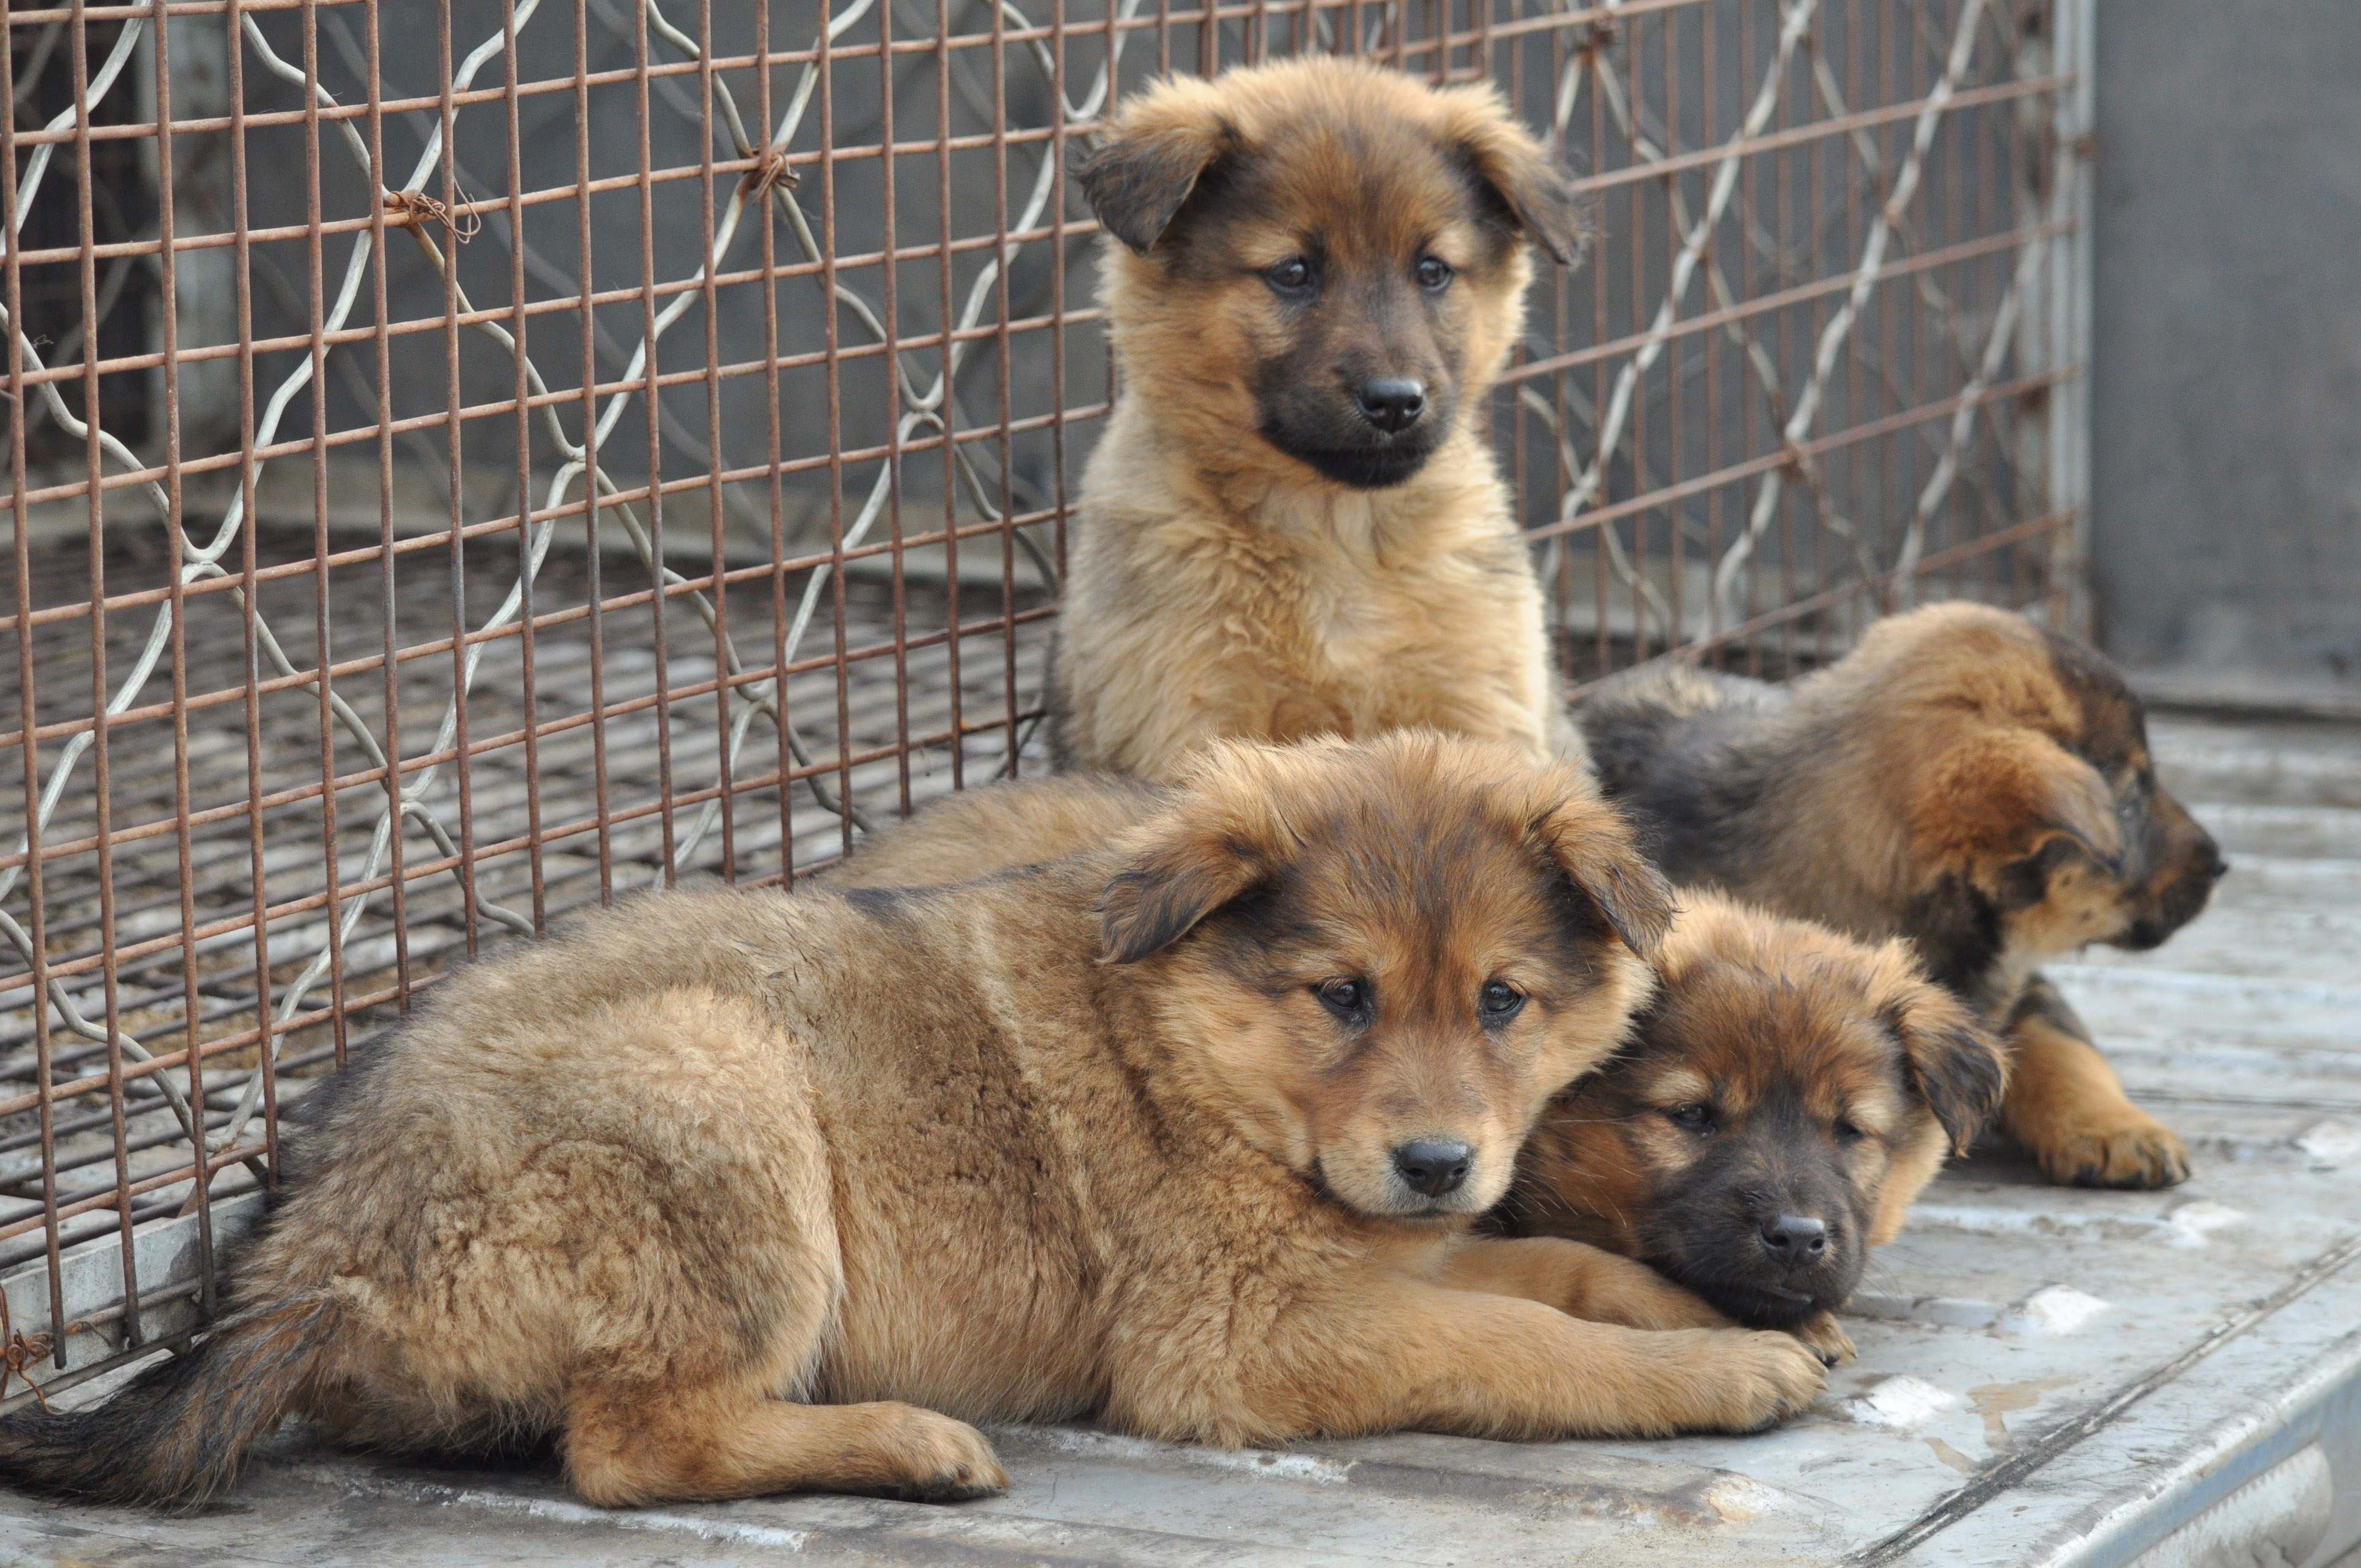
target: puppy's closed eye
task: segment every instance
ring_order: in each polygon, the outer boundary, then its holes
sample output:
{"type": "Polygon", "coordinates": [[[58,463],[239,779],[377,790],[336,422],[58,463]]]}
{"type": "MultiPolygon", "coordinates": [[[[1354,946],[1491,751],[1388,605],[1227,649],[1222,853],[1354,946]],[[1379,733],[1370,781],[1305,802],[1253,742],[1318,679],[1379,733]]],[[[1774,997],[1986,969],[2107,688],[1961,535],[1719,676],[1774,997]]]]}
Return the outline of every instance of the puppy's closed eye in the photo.
{"type": "Polygon", "coordinates": [[[1688,1102],[1671,1107],[1664,1113],[1667,1120],[1686,1131],[1701,1135],[1712,1132],[1719,1124],[1719,1116],[1714,1105],[1702,1102],[1688,1102]]]}

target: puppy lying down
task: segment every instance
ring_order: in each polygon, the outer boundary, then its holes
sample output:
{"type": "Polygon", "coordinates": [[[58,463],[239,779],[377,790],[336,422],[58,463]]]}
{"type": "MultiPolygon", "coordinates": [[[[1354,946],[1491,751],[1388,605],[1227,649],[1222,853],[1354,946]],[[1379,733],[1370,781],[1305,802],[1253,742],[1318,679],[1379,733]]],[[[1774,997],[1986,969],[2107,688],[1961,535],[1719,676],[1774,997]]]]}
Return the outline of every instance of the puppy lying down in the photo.
{"type": "Polygon", "coordinates": [[[1279,750],[1225,744],[1115,847],[949,890],[657,895],[590,917],[571,934],[458,972],[402,1032],[342,1074],[291,1159],[287,1196],[235,1260],[236,1308],[199,1343],[86,1413],[22,1412],[0,1424],[0,1476],[93,1497],[192,1506],[229,1483],[249,1448],[291,1412],[370,1449],[450,1452],[551,1437],[577,1493],[602,1505],[815,1489],[960,1499],[1006,1484],[979,1423],[1088,1417],[1135,1434],[1231,1445],[1408,1428],[1512,1438],[1754,1429],[1804,1405],[1822,1384],[1820,1361],[1788,1334],[1698,1327],[1727,1320],[1641,1265],[1567,1240],[1476,1238],[1466,1223],[1499,1200],[1542,1106],[1622,1038],[1670,912],[1664,889],[1587,779],[1498,746],[1408,734],[1279,750]]]}
{"type": "Polygon", "coordinates": [[[1905,942],[1869,947],[1807,922],[1768,915],[1708,891],[1679,889],[1683,909],[1654,957],[1662,984],[1621,1051],[1552,1102],[1521,1154],[1516,1184],[1493,1220],[1510,1234],[1569,1236],[1647,1261],[1742,1322],[1788,1328],[1839,1361],[1852,1347],[1829,1314],[1854,1292],[1872,1248],[1894,1239],[1914,1199],[1954,1148],[1964,1150],[2000,1105],[2006,1078],[2004,1048],[1949,992],[1927,981],[1905,942]]]}
{"type": "Polygon", "coordinates": [[[2156,777],[2141,702],[2118,671],[2095,651],[1989,605],[1949,601],[1876,621],[1836,664],[1781,686],[1662,661],[1601,683],[1576,708],[1604,789],[1652,834],[1669,874],[1872,942],[1906,937],[1928,971],[2004,1037],[2012,1075],[1998,1117],[2002,1128],[2060,1183],[2153,1189],[2186,1179],[2189,1150],[2176,1134],[2132,1102],[2086,1028],[2038,968],[2094,942],[2147,951],[2199,914],[2226,867],[2215,842],[2156,777]]]}
{"type": "MultiPolygon", "coordinates": [[[[1704,888],[1684,888],[1668,938],[1651,955],[1661,983],[1619,1053],[1551,1102],[1522,1154],[1513,1192],[1486,1223],[1510,1234],[1570,1236],[1652,1264],[1741,1322],[1794,1332],[1832,1363],[1851,1358],[1852,1345],[1831,1314],[1853,1292],[1871,1248],[1898,1234],[1910,1203],[1953,1148],[1964,1149],[1993,1115],[2005,1087],[2005,1054],[1964,1004],[1926,977],[1906,942],[1860,943],[1810,922],[1770,914],[1704,888]]],[[[952,795],[861,848],[828,878],[837,885],[880,886],[936,876],[969,878],[1120,837],[1160,806],[1159,787],[1108,775],[1068,775],[952,795]]]]}

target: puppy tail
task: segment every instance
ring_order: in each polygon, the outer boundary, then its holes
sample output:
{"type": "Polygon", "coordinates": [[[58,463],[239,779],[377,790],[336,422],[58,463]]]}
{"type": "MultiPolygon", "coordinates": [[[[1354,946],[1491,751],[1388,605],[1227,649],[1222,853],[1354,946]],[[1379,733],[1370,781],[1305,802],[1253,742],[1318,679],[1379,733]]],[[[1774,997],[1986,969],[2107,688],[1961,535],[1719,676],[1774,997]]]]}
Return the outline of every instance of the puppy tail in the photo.
{"type": "Polygon", "coordinates": [[[339,1309],[324,1293],[309,1292],[246,1310],[219,1324],[193,1349],[148,1368],[100,1406],[69,1413],[27,1408],[0,1420],[0,1478],[28,1489],[104,1502],[145,1505],[180,1511],[198,1508],[233,1484],[251,1449],[278,1426],[337,1327],[339,1309]]]}

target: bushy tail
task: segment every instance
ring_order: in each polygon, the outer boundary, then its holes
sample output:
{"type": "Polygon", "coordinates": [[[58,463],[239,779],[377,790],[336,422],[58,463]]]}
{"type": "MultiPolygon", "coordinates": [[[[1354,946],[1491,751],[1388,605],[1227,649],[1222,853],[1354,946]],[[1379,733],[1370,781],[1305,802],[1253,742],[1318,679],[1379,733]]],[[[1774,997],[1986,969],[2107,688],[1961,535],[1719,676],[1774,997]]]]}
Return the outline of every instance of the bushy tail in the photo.
{"type": "Polygon", "coordinates": [[[277,1427],[335,1327],[338,1309],[326,1296],[310,1293],[250,1310],[220,1323],[196,1348],[146,1370],[102,1405],[68,1414],[29,1408],[0,1420],[0,1478],[19,1486],[92,1500],[185,1509],[200,1506],[233,1483],[251,1448],[277,1427]]]}

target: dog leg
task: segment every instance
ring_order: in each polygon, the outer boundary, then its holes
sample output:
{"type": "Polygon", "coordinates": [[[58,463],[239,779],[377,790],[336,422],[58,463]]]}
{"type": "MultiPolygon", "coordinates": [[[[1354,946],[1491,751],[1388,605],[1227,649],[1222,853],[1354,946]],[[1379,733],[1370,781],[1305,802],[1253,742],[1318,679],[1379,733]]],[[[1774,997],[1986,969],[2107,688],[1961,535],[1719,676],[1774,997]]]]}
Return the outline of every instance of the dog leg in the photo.
{"type": "Polygon", "coordinates": [[[675,1387],[638,1383],[581,1389],[569,1400],[564,1448],[568,1481],[586,1500],[600,1506],[633,1506],[666,1500],[715,1500],[794,1491],[884,1495],[914,1501],[955,1502],[1005,1491],[1008,1481],[988,1441],[972,1427],[931,1410],[895,1401],[839,1405],[806,1404],[772,1398],[753,1388],[711,1388],[685,1394],[675,1387]]]}
{"type": "Polygon", "coordinates": [[[1296,1306],[1256,1337],[1231,1341],[1229,1354],[1208,1360],[1198,1345],[1179,1346],[1118,1371],[1106,1414],[1113,1423],[1147,1435],[1235,1444],[1409,1430],[1526,1442],[1576,1436],[1657,1437],[1695,1431],[1752,1431],[1808,1407],[1825,1382],[1816,1355],[1785,1333],[1736,1330],[1642,1331],[1579,1320],[1534,1300],[1466,1290],[1399,1275],[1355,1274],[1296,1306]]]}
{"type": "Polygon", "coordinates": [[[1731,1321],[1695,1294],[1641,1262],[1577,1242],[1550,1236],[1516,1239],[1468,1238],[1452,1248],[1439,1280],[1451,1288],[1537,1300],[1579,1319],[1646,1330],[1731,1327],[1731,1321]]]}
{"type": "Polygon", "coordinates": [[[2191,1174],[2188,1146],[2172,1130],[2130,1102],[2116,1074],[2091,1041],[2087,1029],[2049,983],[2037,977],[2015,1011],[2004,1031],[2014,1058],[2001,1116],[2002,1127],[2032,1154],[2053,1181],[2065,1185],[2150,1189],[2178,1185],[2191,1174]]]}
{"type": "MultiPolygon", "coordinates": [[[[1731,1327],[1733,1321],[1693,1293],[1645,1264],[1577,1242],[1539,1237],[1512,1240],[1474,1238],[1453,1250],[1441,1281],[1453,1288],[1520,1297],[1551,1305],[1577,1318],[1646,1330],[1731,1327]]],[[[1831,1367],[1855,1360],[1857,1349],[1831,1313],[1820,1312],[1786,1331],[1831,1367]]]]}

